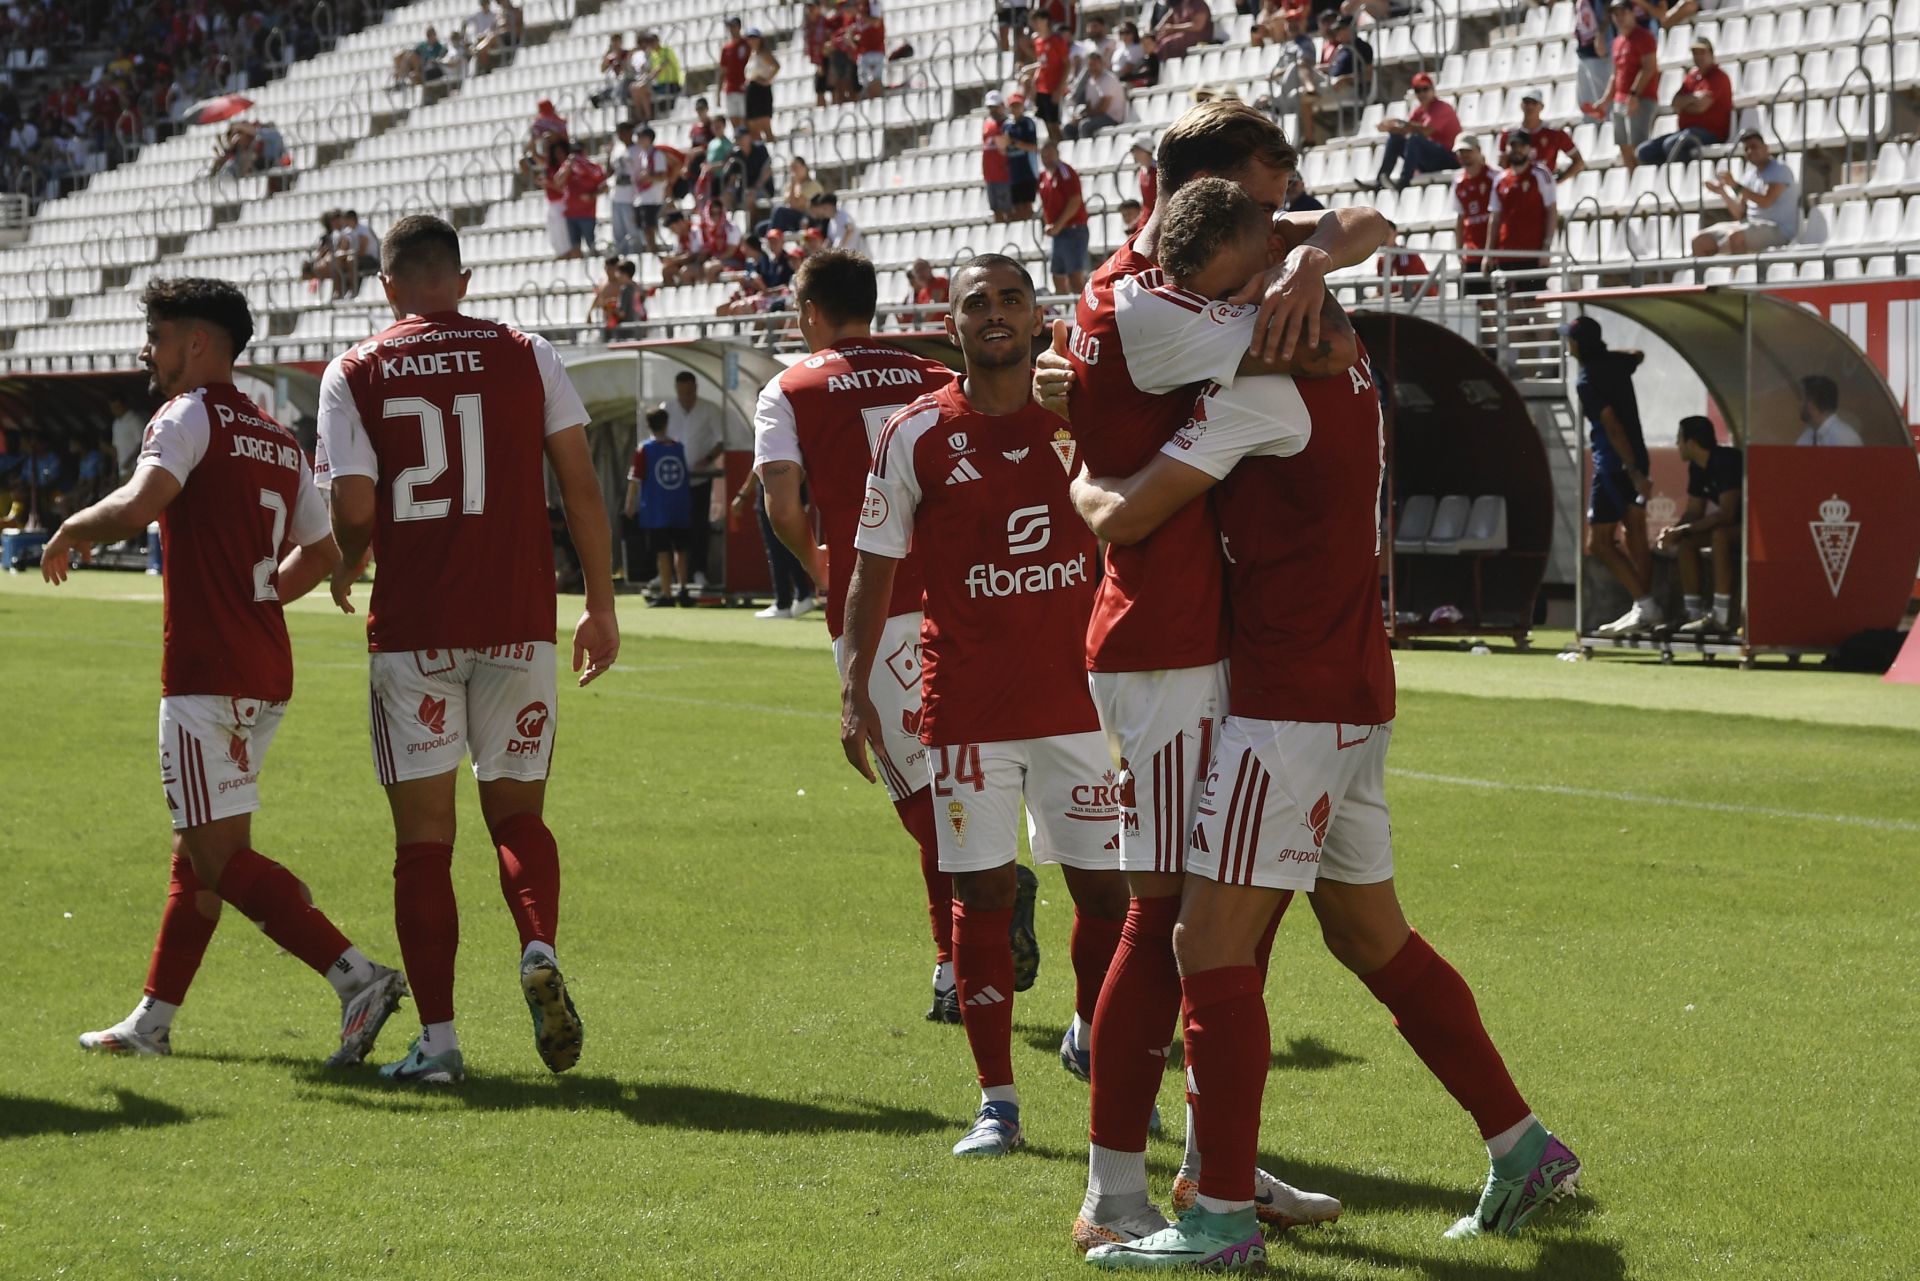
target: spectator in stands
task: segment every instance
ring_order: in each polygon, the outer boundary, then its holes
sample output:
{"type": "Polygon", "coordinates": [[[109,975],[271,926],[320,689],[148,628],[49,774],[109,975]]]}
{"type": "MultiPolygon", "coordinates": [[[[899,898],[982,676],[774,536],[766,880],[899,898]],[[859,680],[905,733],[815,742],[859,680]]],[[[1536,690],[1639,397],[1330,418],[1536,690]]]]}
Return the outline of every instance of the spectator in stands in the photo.
{"type": "Polygon", "coordinates": [[[1802,393],[1799,417],[1804,429],[1795,442],[1800,446],[1857,447],[1864,444],[1857,430],[1838,416],[1839,396],[1836,382],[1823,375],[1807,375],[1800,380],[1802,393]]]}
{"type": "Polygon", "coordinates": [[[1127,101],[1124,85],[1109,71],[1104,55],[1096,52],[1088,55],[1088,72],[1075,108],[1073,119],[1065,125],[1061,133],[1067,139],[1084,139],[1096,136],[1100,130],[1118,125],[1126,119],[1127,101]]]}
{"type": "Polygon", "coordinates": [[[337,234],[341,267],[341,276],[347,294],[357,297],[364,281],[380,271],[380,238],[371,228],[362,224],[355,210],[345,209],[340,212],[339,230],[337,234]]]}
{"type": "Polygon", "coordinates": [[[1001,52],[1013,51],[1017,62],[1026,56],[1029,3],[1025,0],[999,0],[996,12],[996,22],[998,34],[998,47],[1001,52]]]}
{"type": "Polygon", "coordinates": [[[724,162],[717,175],[720,188],[743,213],[749,226],[759,223],[762,209],[772,203],[775,187],[775,176],[772,155],[765,143],[759,140],[749,125],[736,130],[734,151],[724,162]]]}
{"type": "MultiPolygon", "coordinates": [[[[1536,87],[1522,91],[1522,121],[1517,131],[1527,134],[1531,142],[1535,162],[1544,166],[1558,184],[1563,184],[1585,169],[1584,159],[1569,132],[1544,123],[1543,115],[1544,90],[1536,87]],[[1559,170],[1558,162],[1561,155],[1571,156],[1571,162],[1564,171],[1559,170]]],[[[1509,135],[1517,130],[1504,130],[1500,136],[1499,145],[1503,152],[1507,149],[1509,135]]]]}
{"type": "Polygon", "coordinates": [[[594,250],[594,235],[598,196],[608,188],[607,174],[585,154],[584,147],[570,143],[555,145],[567,148],[564,161],[545,181],[550,200],[557,191],[561,200],[568,247],[557,255],[557,259],[577,259],[594,250]]]}
{"type": "Polygon", "coordinates": [[[133,409],[124,396],[116,394],[109,398],[108,409],[111,415],[110,438],[120,475],[124,480],[132,476],[144,438],[146,418],[133,409]]]}
{"type": "Polygon", "coordinates": [[[1318,19],[1322,42],[1319,66],[1312,76],[1306,78],[1298,91],[1301,146],[1313,146],[1317,140],[1316,112],[1356,105],[1372,95],[1375,57],[1370,44],[1357,36],[1352,18],[1323,9],[1318,19]]]}
{"type": "Polygon", "coordinates": [[[405,84],[422,85],[427,77],[428,67],[436,68],[447,52],[447,46],[440,41],[434,26],[427,24],[421,41],[396,55],[393,62],[395,88],[405,84]]]}
{"type": "Polygon", "coordinates": [[[1252,31],[1252,43],[1256,48],[1271,43],[1278,47],[1277,58],[1267,77],[1271,92],[1255,100],[1255,108],[1274,114],[1299,111],[1303,91],[1310,92],[1316,85],[1316,53],[1313,39],[1305,32],[1309,9],[1303,0],[1264,0],[1265,6],[1252,31]]]}
{"type": "Polygon", "coordinates": [[[668,236],[668,243],[661,259],[661,284],[670,287],[698,280],[705,262],[705,256],[698,229],[679,208],[669,206],[661,214],[661,223],[668,236]]]}
{"type": "MultiPolygon", "coordinates": [[[[1511,130],[1505,135],[1505,170],[1495,178],[1488,208],[1487,246],[1506,253],[1532,254],[1536,257],[1483,258],[1481,273],[1490,275],[1496,268],[1507,273],[1547,267],[1547,252],[1557,227],[1556,186],[1552,174],[1534,159],[1531,140],[1525,130],[1511,130]]],[[[1510,278],[1506,284],[1511,293],[1536,293],[1546,286],[1543,277],[1510,278]]]]}
{"type": "Polygon", "coordinates": [[[1139,200],[1134,198],[1124,198],[1116,205],[1116,211],[1121,219],[1123,235],[1131,236],[1144,220],[1143,206],[1139,200]]]}
{"type": "Polygon", "coordinates": [[[569,141],[567,121],[558,115],[551,100],[541,98],[536,105],[536,115],[530,124],[524,145],[521,166],[522,171],[529,174],[536,173],[543,179],[563,163],[568,153],[560,151],[556,144],[569,141]]]}
{"type": "MultiPolygon", "coordinates": [[[[609,206],[611,243],[615,255],[637,252],[638,238],[635,234],[637,223],[634,206],[632,155],[636,147],[634,125],[624,120],[616,123],[614,140],[610,143],[604,168],[610,176],[609,206]]],[[[617,260],[608,259],[610,265],[617,260]]]]}
{"type": "Polygon", "coordinates": [[[1307,24],[1312,10],[1311,0],[1261,0],[1249,35],[1252,45],[1257,48],[1269,43],[1289,46],[1305,41],[1307,48],[1306,56],[1312,57],[1312,43],[1307,24]]]}
{"type": "Polygon", "coordinates": [[[747,121],[760,141],[767,143],[775,141],[772,119],[774,108],[773,84],[780,71],[780,64],[758,28],[749,28],[746,33],[749,55],[746,67],[747,82],[745,91],[747,121]]]}
{"type": "Polygon", "coordinates": [[[1423,296],[1432,297],[1439,295],[1439,283],[1420,254],[1401,248],[1400,236],[1395,232],[1377,259],[1379,272],[1382,277],[1381,296],[1396,294],[1404,300],[1412,301],[1423,296]]]}
{"type": "Polygon", "coordinates": [[[812,176],[807,162],[803,157],[795,156],[789,160],[789,173],[785,189],[778,203],[773,209],[766,228],[790,232],[804,229],[814,198],[824,193],[825,187],[812,176]]]}
{"type": "Polygon", "coordinates": [[[701,278],[709,282],[717,280],[725,271],[742,269],[745,257],[744,240],[740,226],[730,215],[722,200],[715,196],[700,209],[697,229],[704,256],[700,271],[701,278]]]}
{"type": "Polygon", "coordinates": [[[317,291],[319,282],[328,281],[333,284],[332,297],[337,298],[342,294],[341,276],[338,270],[336,234],[341,220],[339,209],[328,209],[321,214],[319,220],[321,230],[312,250],[301,263],[301,279],[315,282],[314,287],[317,291]]]}
{"type": "Polygon", "coordinates": [[[1694,256],[1705,257],[1721,253],[1737,254],[1756,253],[1790,243],[1800,231],[1799,185],[1790,168],[1773,157],[1760,131],[1750,128],[1741,133],[1740,146],[1749,168],[1738,180],[1725,169],[1702,185],[1720,198],[1730,220],[1702,228],[1693,241],[1694,256]]]}
{"type": "Polygon", "coordinates": [[[1006,97],[1010,115],[1003,127],[1008,143],[1008,158],[1010,179],[1011,221],[1024,224],[1032,217],[1037,191],[1036,155],[1038,151],[1038,130],[1033,118],[1025,114],[1025,96],[1017,92],[1006,97]]]}
{"type": "Polygon", "coordinates": [[[994,223],[1007,223],[1012,216],[1011,179],[1009,159],[1010,142],[1007,132],[1008,120],[1001,93],[994,89],[985,96],[986,117],[982,124],[982,173],[989,207],[994,223]]]}
{"type": "Polygon", "coordinates": [[[822,234],[824,247],[862,254],[868,253],[864,235],[847,213],[839,208],[836,193],[825,192],[813,198],[810,208],[810,218],[822,234]]]}
{"type": "Polygon", "coordinates": [[[1045,9],[1034,9],[1029,19],[1034,45],[1034,60],[1019,70],[1017,77],[1032,95],[1032,106],[1037,119],[1046,124],[1049,137],[1059,137],[1062,117],[1061,96],[1066,84],[1070,58],[1070,45],[1066,37],[1054,30],[1051,18],[1045,9]]]}
{"type": "Polygon", "coordinates": [[[1060,158],[1057,144],[1050,138],[1040,148],[1040,174],[1038,185],[1045,234],[1051,238],[1050,273],[1055,294],[1075,294],[1084,285],[1090,266],[1089,241],[1091,232],[1079,175],[1060,158]]]}
{"type": "Polygon", "coordinates": [[[746,65],[752,53],[742,33],[742,20],[736,15],[725,20],[727,36],[716,55],[717,73],[722,100],[722,108],[730,127],[737,127],[748,120],[746,96],[746,65]]]}
{"type": "Polygon", "coordinates": [[[651,126],[642,126],[634,135],[635,141],[625,158],[632,185],[631,197],[635,224],[648,252],[655,252],[658,244],[657,233],[660,211],[680,179],[683,162],[672,149],[656,145],[656,138],[651,126]]]}
{"type": "Polygon", "coordinates": [[[1401,167],[1393,186],[1403,191],[1419,173],[1442,172],[1459,168],[1461,163],[1453,148],[1462,127],[1453,106],[1439,98],[1431,77],[1422,71],[1413,76],[1411,84],[1418,103],[1407,119],[1388,117],[1379,122],[1378,129],[1389,135],[1378,173],[1369,185],[1376,190],[1384,185],[1396,163],[1401,167]]]}
{"type": "Polygon", "coordinates": [[[596,293],[589,315],[590,322],[595,309],[601,313],[601,336],[604,341],[622,336],[622,327],[645,320],[644,291],[637,285],[637,265],[633,260],[611,257],[606,260],[606,279],[596,293]]]}
{"type": "Polygon", "coordinates": [[[1126,20],[1119,25],[1115,45],[1110,62],[1110,70],[1124,82],[1136,85],[1143,85],[1148,54],[1142,42],[1137,24],[1126,20]]]}
{"type": "Polygon", "coordinates": [[[852,12],[845,0],[837,0],[830,18],[828,41],[828,75],[830,91],[835,102],[847,102],[857,97],[859,90],[858,65],[858,32],[854,25],[852,12]]]}
{"type": "Polygon", "coordinates": [[[647,107],[649,114],[672,114],[684,87],[684,70],[678,53],[664,44],[657,33],[645,30],[638,38],[639,55],[645,59],[650,101],[647,107]]]}
{"type": "Polygon", "coordinates": [[[1699,12],[1701,5],[1700,0],[1680,0],[1670,5],[1663,0],[1633,0],[1643,23],[1654,25],[1663,30],[1687,21],[1699,12]]]}
{"type": "Polygon", "coordinates": [[[1178,58],[1195,45],[1213,42],[1215,38],[1212,12],[1207,0],[1174,0],[1164,19],[1155,26],[1154,34],[1158,42],[1158,53],[1164,59],[1178,58]]]}
{"type": "Polygon", "coordinates": [[[1289,175],[1283,211],[1290,213],[1295,212],[1325,210],[1325,205],[1309,192],[1301,174],[1296,170],[1289,175]]]}
{"type": "Polygon", "coordinates": [[[1699,36],[1691,42],[1690,51],[1694,66],[1687,71],[1671,103],[1677,115],[1676,130],[1649,139],[1637,148],[1635,162],[1655,165],[1697,157],[1702,147],[1720,145],[1728,142],[1733,118],[1734,92],[1728,73],[1718,65],[1711,41],[1699,36]]]}
{"type": "Polygon", "coordinates": [[[1157,162],[1152,134],[1143,132],[1134,135],[1131,141],[1129,155],[1136,168],[1136,176],[1143,216],[1151,216],[1156,203],[1158,175],[1157,162]]]}
{"type": "Polygon", "coordinates": [[[1612,47],[1614,73],[1611,115],[1613,135],[1623,164],[1630,168],[1637,163],[1637,148],[1648,140],[1658,108],[1657,100],[1659,75],[1657,39],[1639,21],[1631,0],[1612,0],[1610,12],[1616,33],[1612,47]]]}
{"type": "Polygon", "coordinates": [[[867,98],[879,97],[885,87],[887,55],[884,19],[871,7],[870,0],[853,0],[847,20],[855,55],[857,77],[861,95],[867,98]]]}
{"type": "Polygon", "coordinates": [[[1609,17],[1608,0],[1573,0],[1575,8],[1573,40],[1577,66],[1577,98],[1583,112],[1596,120],[1605,117],[1611,99],[1611,87],[1614,75],[1612,59],[1613,28],[1609,17]]]}
{"type": "Polygon", "coordinates": [[[706,163],[706,153],[715,135],[715,121],[711,118],[708,99],[699,96],[694,102],[695,120],[689,130],[687,149],[680,178],[676,180],[670,192],[671,198],[678,199],[685,197],[700,180],[706,163]]]}
{"type": "Polygon", "coordinates": [[[1646,526],[1646,502],[1651,492],[1649,465],[1632,378],[1645,357],[1637,351],[1610,351],[1598,322],[1584,315],[1562,324],[1559,330],[1579,368],[1575,392],[1587,423],[1592,462],[1585,545],[1587,554],[1599,560],[1626,590],[1634,603],[1624,615],[1596,629],[1602,636],[1622,636],[1664,625],[1664,612],[1651,595],[1651,568],[1646,526]]]}
{"type": "Polygon", "coordinates": [[[654,555],[658,590],[647,602],[649,607],[693,606],[688,577],[690,547],[696,540],[696,521],[705,515],[694,511],[690,498],[688,449],[669,433],[669,411],[663,406],[646,412],[647,438],[633,456],[628,481],[626,511],[645,537],[647,550],[654,555]]]}
{"type": "Polygon", "coordinates": [[[1105,61],[1107,69],[1111,70],[1118,43],[1103,17],[1090,16],[1085,19],[1084,30],[1078,40],[1072,39],[1071,28],[1062,32],[1070,39],[1070,72],[1067,94],[1067,101],[1077,101],[1088,73],[1088,60],[1094,54],[1099,54],[1105,61]]]}
{"type": "Polygon", "coordinates": [[[689,494],[691,501],[693,538],[688,560],[694,586],[704,588],[707,584],[709,528],[713,481],[724,461],[725,445],[722,417],[715,405],[698,398],[698,381],[693,373],[684,369],[675,376],[675,397],[663,405],[668,415],[668,435],[685,446],[690,478],[689,494]]]}
{"type": "Polygon", "coordinates": [[[761,279],[768,291],[784,290],[792,281],[794,260],[788,254],[789,247],[798,251],[800,245],[788,245],[786,234],[777,229],[770,229],[764,238],[763,253],[758,261],[752,264],[752,269],[761,279]]]}
{"type": "Polygon", "coordinates": [[[494,0],[495,16],[494,30],[489,45],[490,53],[518,47],[524,41],[524,11],[514,0],[494,0]]]}
{"type": "MultiPolygon", "coordinates": [[[[906,272],[908,292],[902,303],[909,307],[945,304],[949,301],[950,282],[947,277],[936,274],[927,259],[916,259],[906,272]]],[[[938,328],[938,313],[903,311],[895,316],[901,328],[938,328]]]]}
{"type": "Polygon", "coordinates": [[[1490,283],[1485,274],[1486,259],[1478,251],[1488,248],[1487,236],[1495,175],[1487,166],[1477,138],[1469,135],[1458,138],[1456,146],[1463,168],[1453,182],[1453,205],[1455,212],[1455,242],[1459,254],[1463,294],[1484,294],[1490,292],[1490,283]]]}
{"type": "Polygon", "coordinates": [[[1677,447],[1688,468],[1687,503],[1679,523],[1663,527],[1655,541],[1658,550],[1675,553],[1682,585],[1684,621],[1674,630],[1681,635],[1701,635],[1726,632],[1731,627],[1733,582],[1739,567],[1744,460],[1739,448],[1717,444],[1714,426],[1709,418],[1695,415],[1680,419],[1677,447]],[[1710,548],[1713,556],[1713,592],[1710,612],[1702,593],[1701,552],[1710,548]]]}
{"type": "Polygon", "coordinates": [[[491,0],[477,0],[478,8],[463,21],[462,29],[472,62],[478,72],[483,73],[488,69],[486,50],[491,43],[495,27],[495,16],[491,6],[491,0]]]}
{"type": "Polygon", "coordinates": [[[819,0],[807,0],[801,20],[804,50],[807,58],[814,68],[813,85],[817,107],[826,106],[831,86],[828,64],[830,39],[837,25],[831,6],[819,0]]]}

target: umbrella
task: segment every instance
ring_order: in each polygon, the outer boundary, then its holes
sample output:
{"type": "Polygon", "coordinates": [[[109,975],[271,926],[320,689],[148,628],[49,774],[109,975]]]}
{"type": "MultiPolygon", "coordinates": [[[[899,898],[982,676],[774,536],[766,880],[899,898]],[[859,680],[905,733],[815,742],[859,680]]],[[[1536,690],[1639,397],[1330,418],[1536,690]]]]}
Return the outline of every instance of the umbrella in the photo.
{"type": "Polygon", "coordinates": [[[186,124],[203,124],[223,121],[240,114],[254,105],[252,100],[240,94],[226,94],[203,100],[190,107],[183,118],[186,124]]]}

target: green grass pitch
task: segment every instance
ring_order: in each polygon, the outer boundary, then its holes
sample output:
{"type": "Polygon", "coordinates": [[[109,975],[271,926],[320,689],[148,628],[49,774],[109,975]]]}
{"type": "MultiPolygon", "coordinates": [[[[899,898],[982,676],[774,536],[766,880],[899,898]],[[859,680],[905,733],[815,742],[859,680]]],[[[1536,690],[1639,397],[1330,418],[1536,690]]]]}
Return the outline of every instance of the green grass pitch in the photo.
{"type": "MultiPolygon", "coordinates": [[[[10,735],[0,780],[1,925],[13,1002],[0,1026],[0,1278],[1036,1278],[1090,1275],[1066,1240],[1084,1182],[1086,1095],[1053,1055],[1071,1006],[1067,902],[1056,870],[1042,872],[1043,977],[1015,1014],[1030,1151],[991,1164],[949,1157],[975,1099],[962,1033],[922,1022],[930,963],[915,859],[883,795],[847,769],[835,739],[836,688],[819,620],[769,623],[735,613],[630,610],[621,666],[589,691],[567,690],[549,816],[564,855],[561,951],[588,1030],[582,1065],[557,1079],[538,1064],[515,981],[517,950],[468,782],[462,785],[460,1023],[471,1077],[462,1089],[428,1095],[318,1068],[337,1031],[333,994],[229,909],[175,1032],[172,1059],[115,1060],[84,1055],[74,1035],[118,1020],[137,998],[164,888],[167,828],[154,762],[159,614],[151,579],[87,572],[58,593],[25,576],[0,580],[0,658],[10,735]]],[[[1364,989],[1326,956],[1303,904],[1282,929],[1268,992],[1276,1043],[1261,1136],[1268,1168],[1346,1201],[1339,1224],[1273,1241],[1274,1272],[1303,1279],[1910,1278],[1917,1273],[1920,1040],[1913,962],[1920,935],[1920,690],[1815,672],[1421,652],[1397,655],[1402,692],[1392,766],[1401,894],[1411,917],[1469,979],[1523,1092],[1587,1162],[1587,1193],[1516,1239],[1449,1244],[1439,1233],[1470,1206],[1486,1161],[1470,1122],[1427,1075],[1364,989]]],[[[360,625],[310,600],[291,609],[299,688],[266,770],[255,842],[310,883],[320,903],[369,954],[393,962],[390,826],[368,757],[360,625]]],[[[1160,1198],[1178,1159],[1178,1077],[1161,1094],[1171,1133],[1149,1153],[1160,1198]]],[[[413,1025],[406,1006],[376,1055],[398,1057],[413,1025]]]]}

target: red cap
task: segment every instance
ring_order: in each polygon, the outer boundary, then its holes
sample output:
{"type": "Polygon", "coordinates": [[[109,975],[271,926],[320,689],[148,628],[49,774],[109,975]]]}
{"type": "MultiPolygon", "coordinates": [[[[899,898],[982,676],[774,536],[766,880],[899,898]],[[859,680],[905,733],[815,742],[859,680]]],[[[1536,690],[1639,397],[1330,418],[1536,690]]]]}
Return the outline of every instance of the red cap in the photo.
{"type": "Polygon", "coordinates": [[[1008,94],[1006,100],[1008,104],[1017,103],[1024,104],[1027,100],[1024,94],[1019,92],[1008,94]]]}
{"type": "Polygon", "coordinates": [[[551,100],[546,99],[542,99],[537,102],[537,109],[540,113],[550,115],[555,114],[555,110],[554,105],[551,100]]]}
{"type": "Polygon", "coordinates": [[[1433,81],[1431,76],[1424,72],[1419,72],[1412,77],[1411,84],[1413,88],[1433,88],[1433,81]]]}

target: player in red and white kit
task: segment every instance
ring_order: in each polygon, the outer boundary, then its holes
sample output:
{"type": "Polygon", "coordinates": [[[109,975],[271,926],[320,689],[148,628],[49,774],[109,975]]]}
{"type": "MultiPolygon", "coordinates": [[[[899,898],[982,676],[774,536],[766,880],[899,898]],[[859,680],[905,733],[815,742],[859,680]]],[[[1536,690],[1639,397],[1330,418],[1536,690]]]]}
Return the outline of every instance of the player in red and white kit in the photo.
{"type": "Polygon", "coordinates": [[[1014,957],[1010,941],[1022,801],[1035,862],[1060,863],[1076,907],[1072,950],[1078,1011],[1090,1011],[1118,940],[1127,897],[1118,868],[1116,781],[1082,677],[1080,658],[1097,549],[1069,499],[1068,477],[1077,460],[1074,436],[1030,399],[1031,344],[1040,324],[1031,280],[1018,262],[983,254],[957,273],[946,329],[966,362],[964,378],[910,404],[887,423],[878,442],[854,544],[860,554],[847,592],[842,740],[850,760],[871,780],[867,751],[889,755],[885,722],[868,691],[882,647],[897,566],[915,550],[925,582],[920,737],[929,749],[941,869],[954,876],[953,955],[962,1016],[982,1092],[981,1108],[954,1155],[1003,1155],[1024,1142],[1011,1060],[1014,957]]]}
{"type": "MultiPolygon", "coordinates": [[[[1150,539],[1110,547],[1086,642],[1091,688],[1122,782],[1122,858],[1133,896],[1126,929],[1095,1014],[1092,1040],[1062,1046],[1063,1064],[1093,1082],[1089,1187],[1071,1234],[1078,1248],[1144,1235],[1167,1222],[1147,1198],[1146,1139],[1181,999],[1171,940],[1181,894],[1184,847],[1225,696],[1222,589],[1212,512],[1204,499],[1177,511],[1150,539]]],[[[1230,179],[1271,212],[1282,204],[1297,155],[1269,117],[1239,102],[1216,102],[1192,109],[1170,126],[1159,145],[1160,201],[1146,225],[1095,272],[1079,300],[1071,342],[1054,335],[1072,375],[1070,414],[1086,465],[1096,475],[1127,475],[1146,464],[1189,416],[1194,386],[1211,378],[1230,384],[1239,373],[1305,367],[1320,371],[1343,369],[1354,358],[1355,341],[1340,309],[1309,289],[1305,301],[1325,321],[1319,340],[1280,363],[1267,355],[1300,347],[1277,325],[1259,339],[1260,310],[1197,295],[1167,280],[1156,259],[1167,199],[1185,184],[1207,173],[1230,179]]],[[[1326,264],[1364,261],[1391,231],[1372,210],[1349,209],[1330,214],[1280,215],[1275,224],[1282,295],[1326,264]]],[[[1259,1197],[1264,1220],[1279,1225],[1335,1219],[1342,1209],[1335,1199],[1299,1191],[1263,1173],[1259,1197]]],[[[1202,1162],[1190,1122],[1186,1157],[1173,1188],[1176,1209],[1191,1203],[1202,1162]]]]}
{"type": "MultiPolygon", "coordinates": [[[[765,385],[758,400],[755,422],[755,462],[773,529],[815,581],[826,585],[827,619],[841,676],[846,673],[850,645],[843,631],[846,590],[855,559],[854,545],[870,461],[882,427],[899,409],[954,379],[948,366],[872,339],[878,284],[872,262],[856,254],[831,250],[809,257],[795,274],[793,289],[799,329],[811,355],[765,385]],[[807,486],[820,521],[819,544],[806,510],[802,486],[807,486]]],[[[876,764],[901,821],[918,846],[936,955],[929,1022],[961,1022],[951,963],[953,895],[950,876],[940,870],[925,746],[918,739],[921,718],[920,645],[923,588],[918,557],[909,555],[898,565],[868,692],[881,718],[876,764]]]]}
{"type": "MultiPolygon", "coordinates": [[[[1477,1122],[1494,1164],[1477,1213],[1455,1225],[1449,1236],[1513,1231],[1578,1181],[1579,1162],[1532,1114],[1487,1035],[1465,981],[1405,922],[1395,894],[1384,772],[1394,713],[1394,674],[1380,612],[1377,562],[1384,442],[1379,396],[1365,355],[1347,372],[1323,379],[1256,377],[1203,387],[1183,428],[1150,463],[1126,479],[1080,479],[1075,501],[1096,534],[1126,544],[1213,490],[1232,609],[1227,717],[1220,727],[1192,835],[1176,945],[1198,1142],[1205,1155],[1196,1204],[1176,1225],[1134,1241],[1097,1246],[1087,1257],[1098,1266],[1129,1270],[1254,1268],[1265,1258],[1255,1210],[1259,1107],[1271,1056],[1260,953],[1293,891],[1308,891],[1328,947],[1391,1011],[1408,1043],[1477,1122]]],[[[1231,183],[1203,178],[1171,197],[1161,248],[1167,271],[1200,296],[1224,295],[1265,252],[1265,212],[1231,183]]]]}
{"type": "Polygon", "coordinates": [[[81,1036],[82,1047],[114,1053],[169,1054],[171,1026],[216,927],[222,899],[235,905],[274,941],[328,979],[342,1000],[340,1044],[328,1066],[358,1065],[407,990],[400,972],[368,961],[318,909],[294,874],[252,848],[251,815],[259,809],[258,779],[293,690],[293,663],[281,604],[307,594],[339,560],[308,462],[295,437],[233,386],[233,363],[254,329],[245,296],[224,280],[182,278],[153,281],[144,292],[148,339],[141,353],[155,395],[169,397],[148,424],[133,477],[112,495],[67,519],[44,547],[42,569],[48,583],[64,582],[73,549],[139,535],[157,518],[163,541],[164,634],[159,732],[160,775],[174,829],[168,897],[142,1000],[120,1024],[81,1036]]]}
{"type": "Polygon", "coordinates": [[[470,753],[483,815],[498,855],[501,886],[521,938],[520,978],[542,1060],[556,1073],[578,1062],[583,1033],[555,956],[560,877],[556,844],[541,816],[556,732],[555,579],[543,463],[554,469],[586,587],[586,608],[574,632],[573,666],[584,686],[613,664],[620,644],[612,597],[610,531],[585,440],[586,411],[547,341],[458,311],[467,283],[456,231],[437,217],[399,219],[382,242],[383,282],[399,321],[335,359],[322,377],[317,478],[331,493],[333,526],[344,559],[332,587],[343,609],[370,548],[379,562],[368,611],[373,757],[394,817],[396,933],[424,1028],[405,1058],[381,1069],[393,1079],[439,1083],[460,1081],[465,1071],[454,1026],[453,985],[458,926],[450,869],[455,833],[455,769],[470,753]]]}

